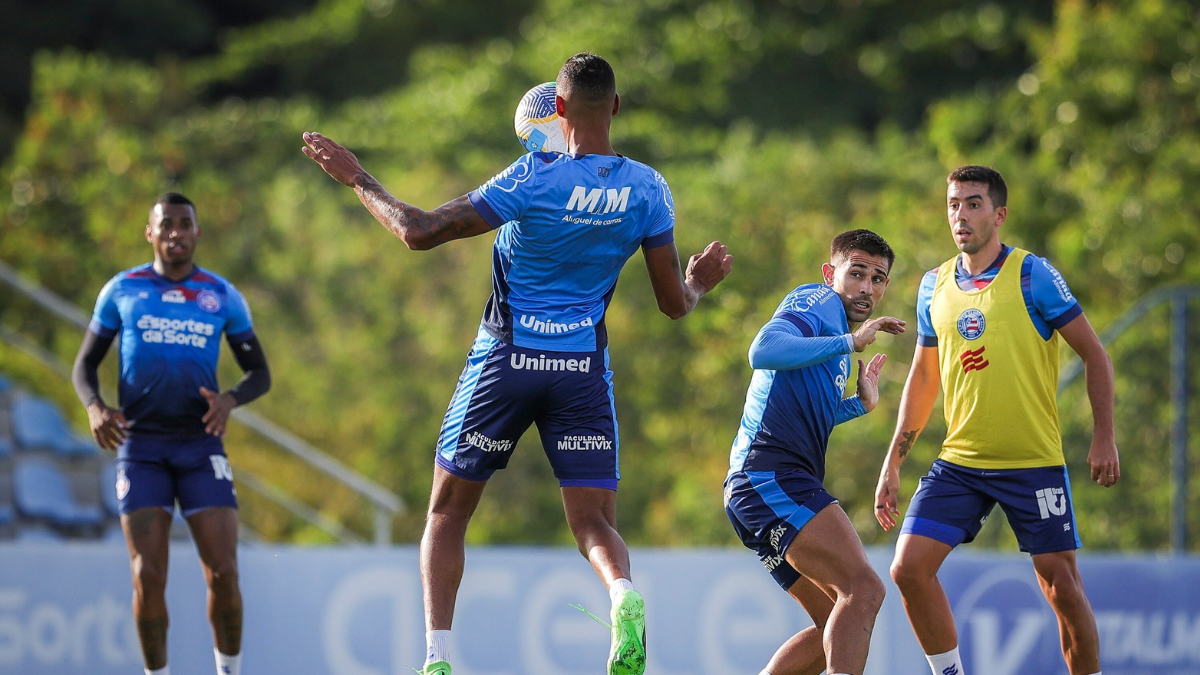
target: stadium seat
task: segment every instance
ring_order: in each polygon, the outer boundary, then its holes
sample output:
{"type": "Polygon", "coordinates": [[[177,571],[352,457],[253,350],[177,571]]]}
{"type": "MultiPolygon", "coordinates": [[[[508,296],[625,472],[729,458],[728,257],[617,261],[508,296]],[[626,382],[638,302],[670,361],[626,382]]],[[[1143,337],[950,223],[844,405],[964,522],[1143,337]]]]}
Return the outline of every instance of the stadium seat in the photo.
{"type": "Polygon", "coordinates": [[[13,478],[14,501],[18,512],[26,518],[46,520],[54,525],[66,528],[95,528],[101,524],[103,519],[99,506],[78,504],[71,493],[68,481],[51,460],[43,457],[30,457],[19,460],[15,468],[13,478]]]}
{"type": "Polygon", "coordinates": [[[15,518],[15,515],[12,509],[6,505],[0,505],[0,527],[6,527],[14,522],[15,518]]]}
{"type": "Polygon", "coordinates": [[[34,525],[21,527],[16,535],[15,540],[21,542],[62,542],[64,539],[60,534],[51,529],[41,525],[34,525]]]}
{"type": "Polygon", "coordinates": [[[12,402],[13,431],[20,448],[27,450],[48,449],[62,456],[86,456],[97,452],[94,444],[74,434],[57,408],[48,400],[28,395],[19,395],[12,402]]]}
{"type": "Polygon", "coordinates": [[[10,456],[13,452],[13,444],[8,438],[0,438],[0,458],[10,456]]]}

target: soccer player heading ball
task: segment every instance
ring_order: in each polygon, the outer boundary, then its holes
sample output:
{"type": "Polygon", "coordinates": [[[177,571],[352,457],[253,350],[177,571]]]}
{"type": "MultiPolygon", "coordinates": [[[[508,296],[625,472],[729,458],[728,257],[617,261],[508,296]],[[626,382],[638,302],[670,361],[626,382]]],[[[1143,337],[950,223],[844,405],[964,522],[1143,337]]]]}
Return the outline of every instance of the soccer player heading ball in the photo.
{"type": "Polygon", "coordinates": [[[425,675],[450,675],[449,633],[457,590],[463,573],[465,530],[491,474],[506,466],[520,436],[535,423],[561,489],[567,520],[578,546],[610,592],[612,627],[609,675],[642,674],[646,668],[644,599],[632,586],[628,551],[615,526],[619,448],[604,316],[625,261],[641,248],[659,309],[674,320],[684,316],[731,271],[732,258],[717,240],[690,259],[683,275],[674,241],[675,212],[666,180],[651,167],[616,153],[609,140],[610,123],[620,107],[613,70],[602,57],[580,52],[565,62],[556,81],[555,108],[567,152],[530,152],[472,192],[428,212],[398,200],[364,170],[353,153],[320,133],[304,133],[304,152],[337,181],[352,188],[372,215],[411,249],[424,249],[497,230],[493,256],[493,291],[458,386],[445,415],[435,455],[434,477],[421,553],[427,639],[425,675]]]}

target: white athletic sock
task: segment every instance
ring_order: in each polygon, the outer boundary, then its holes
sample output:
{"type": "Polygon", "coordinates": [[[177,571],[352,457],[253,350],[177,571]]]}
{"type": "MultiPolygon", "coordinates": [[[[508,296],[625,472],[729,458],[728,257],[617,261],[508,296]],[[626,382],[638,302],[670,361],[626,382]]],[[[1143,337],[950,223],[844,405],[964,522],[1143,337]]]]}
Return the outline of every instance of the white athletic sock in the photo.
{"type": "Polygon", "coordinates": [[[957,645],[954,649],[940,654],[926,655],[927,660],[930,666],[933,675],[963,675],[963,668],[957,645]]]}
{"type": "Polygon", "coordinates": [[[227,655],[214,648],[214,654],[216,665],[216,671],[217,675],[240,675],[240,665],[241,653],[234,655],[227,655]]]}
{"type": "Polygon", "coordinates": [[[608,588],[611,603],[615,604],[623,592],[635,589],[632,583],[629,579],[621,578],[613,581],[608,588]]]}
{"type": "Polygon", "coordinates": [[[164,665],[161,669],[151,670],[147,668],[144,668],[145,675],[170,675],[169,665],[164,665]]]}
{"type": "Polygon", "coordinates": [[[427,647],[427,654],[424,666],[441,661],[449,662],[449,650],[450,630],[431,630],[426,633],[427,647]]]}

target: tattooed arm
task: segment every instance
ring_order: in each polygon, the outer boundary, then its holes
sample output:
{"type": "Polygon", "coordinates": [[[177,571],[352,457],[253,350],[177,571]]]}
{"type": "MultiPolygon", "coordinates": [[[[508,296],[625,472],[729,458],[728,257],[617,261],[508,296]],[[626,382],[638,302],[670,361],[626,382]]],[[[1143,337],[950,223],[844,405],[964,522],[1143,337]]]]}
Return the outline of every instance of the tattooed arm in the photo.
{"type": "Polygon", "coordinates": [[[306,132],[303,136],[305,147],[301,148],[305,155],[319,164],[329,175],[342,184],[353,188],[362,203],[381,224],[404,242],[412,250],[426,250],[452,240],[475,236],[490,231],[491,227],[470,203],[466,196],[459,197],[431,211],[425,211],[401,201],[390,194],[377,180],[364,170],[355,155],[342,146],[318,133],[306,132]]]}
{"type": "Polygon", "coordinates": [[[899,410],[896,429],[881,470],[875,498],[875,516],[884,529],[888,530],[897,524],[898,510],[899,467],[909,453],[927,422],[937,397],[940,385],[940,377],[937,347],[925,347],[918,344],[903,393],[899,410]]]}

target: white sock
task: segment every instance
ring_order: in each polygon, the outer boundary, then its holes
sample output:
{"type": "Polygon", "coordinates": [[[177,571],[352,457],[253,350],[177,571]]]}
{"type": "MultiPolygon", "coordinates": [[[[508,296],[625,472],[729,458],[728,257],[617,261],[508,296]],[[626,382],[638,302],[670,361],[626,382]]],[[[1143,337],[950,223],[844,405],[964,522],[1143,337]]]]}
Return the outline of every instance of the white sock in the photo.
{"type": "Polygon", "coordinates": [[[227,655],[214,648],[214,654],[216,665],[216,671],[217,675],[240,675],[240,665],[241,653],[234,655],[227,655]]]}
{"type": "Polygon", "coordinates": [[[926,655],[927,660],[930,666],[933,675],[963,675],[963,669],[957,645],[954,649],[940,654],[926,655]]]}
{"type": "Polygon", "coordinates": [[[144,668],[145,675],[170,675],[169,669],[169,665],[164,665],[161,669],[151,670],[147,668],[144,668]]]}
{"type": "Polygon", "coordinates": [[[613,581],[608,588],[611,602],[615,604],[618,600],[620,595],[624,592],[635,589],[630,579],[620,578],[613,581]]]}
{"type": "Polygon", "coordinates": [[[449,650],[450,630],[431,630],[426,633],[427,649],[427,654],[424,666],[441,661],[449,662],[449,650]]]}

